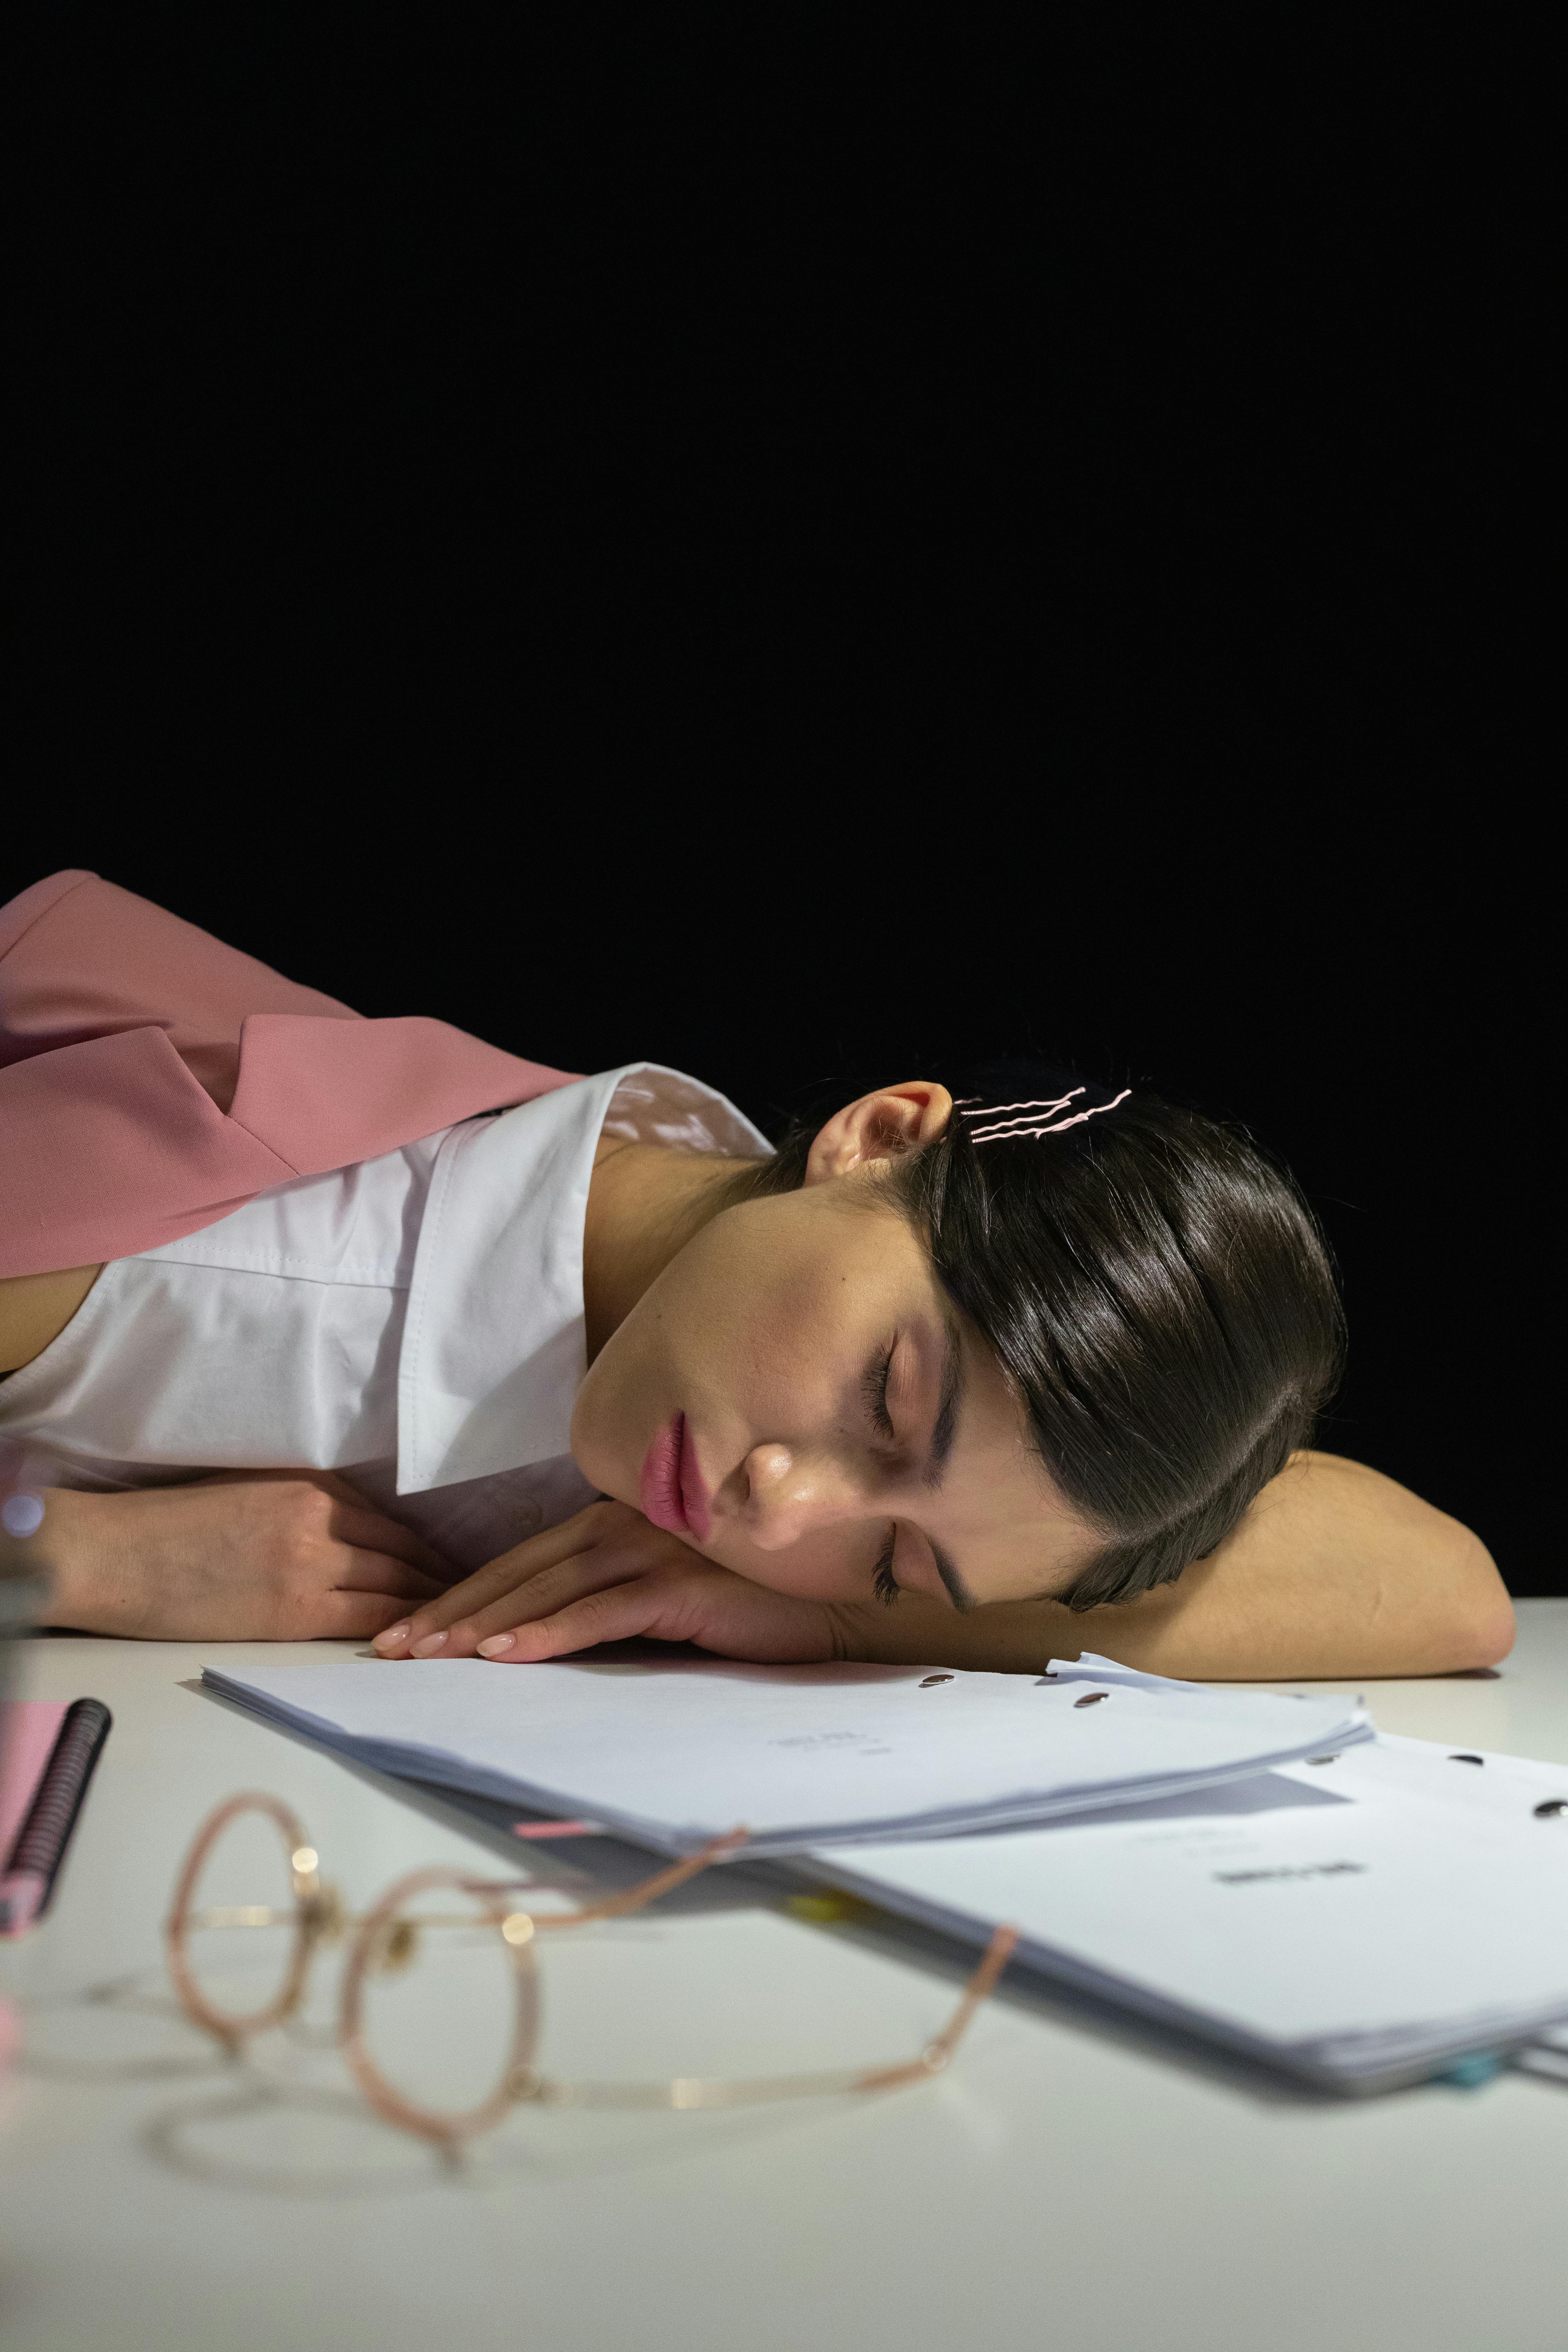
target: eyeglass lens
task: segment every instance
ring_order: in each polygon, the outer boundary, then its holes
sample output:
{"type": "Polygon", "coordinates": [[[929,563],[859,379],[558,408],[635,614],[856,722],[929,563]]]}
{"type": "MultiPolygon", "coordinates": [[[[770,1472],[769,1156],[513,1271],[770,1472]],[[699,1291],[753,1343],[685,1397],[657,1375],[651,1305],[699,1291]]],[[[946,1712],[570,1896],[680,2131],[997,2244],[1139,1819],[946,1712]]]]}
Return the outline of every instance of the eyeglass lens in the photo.
{"type": "Polygon", "coordinates": [[[186,1984],[210,2025],[230,2021],[238,2031],[254,2030],[287,2008],[300,1960],[301,1917],[293,1856],[300,1849],[292,1832],[270,1813],[248,1808],[234,1811],[217,1829],[190,1883],[183,1914],[182,1951],[186,1984]]]}
{"type": "Polygon", "coordinates": [[[363,2056],[397,2100],[428,2115],[451,2116],[477,2109],[493,2094],[513,2041],[518,1999],[514,1958],[495,1921],[495,1899],[450,1883],[414,1893],[370,1928],[358,1991],[357,2030],[363,2056]]]}

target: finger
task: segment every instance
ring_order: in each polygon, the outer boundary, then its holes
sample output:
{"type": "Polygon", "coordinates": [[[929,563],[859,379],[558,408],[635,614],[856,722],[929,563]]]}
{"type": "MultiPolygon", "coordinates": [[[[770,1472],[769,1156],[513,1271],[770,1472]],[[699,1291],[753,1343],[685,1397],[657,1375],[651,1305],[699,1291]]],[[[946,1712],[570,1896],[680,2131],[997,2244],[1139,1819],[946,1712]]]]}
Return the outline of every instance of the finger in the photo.
{"type": "MultiPolygon", "coordinates": [[[[660,1632],[668,1617],[672,1597],[664,1578],[649,1576],[611,1586],[573,1602],[551,1615],[487,1639],[480,1654],[497,1663],[535,1663],[607,1643],[660,1632]]],[[[664,1638],[683,1638],[679,1633],[664,1638]]]]}
{"type": "Polygon", "coordinates": [[[396,1600],[370,1591],[336,1591],[321,1594],[312,1631],[306,1638],[320,1639],[364,1640],[381,1633],[405,1604],[396,1600]]]}
{"type": "Polygon", "coordinates": [[[433,1579],[399,1559],[370,1548],[345,1546],[331,1568],[331,1588],[340,1591],[378,1594],[395,1600],[399,1605],[395,1614],[405,1612],[410,1601],[421,1603],[438,1594],[441,1589],[433,1579]]]}
{"type": "Polygon", "coordinates": [[[575,1601],[547,1618],[491,1637],[480,1644],[479,1655],[498,1663],[530,1663],[639,1634],[668,1642],[688,1641],[735,1659],[803,1664],[832,1658],[836,1649],[833,1625],[825,1605],[755,1585],[728,1571],[707,1565],[696,1568],[667,1567],[575,1601]]]}
{"type": "Polygon", "coordinates": [[[328,1522],[328,1533],[334,1538],[353,1547],[394,1557],[423,1573],[437,1590],[445,1590],[450,1582],[452,1569],[430,1545],[413,1529],[379,1513],[358,1497],[338,1501],[328,1522]]]}
{"type": "Polygon", "coordinates": [[[433,1608],[421,1610],[407,1628],[394,1627],[383,1645],[388,1654],[402,1643],[412,1656],[471,1654],[479,1640],[497,1631],[543,1617],[584,1594],[644,1575],[667,1563],[672,1541],[639,1519],[632,1527],[612,1532],[610,1538],[545,1568],[535,1569],[526,1578],[490,1597],[499,1580],[487,1571],[470,1581],[472,1594],[456,1589],[433,1608]],[[464,1599],[472,1604],[458,1614],[464,1599]]]}
{"type": "Polygon", "coordinates": [[[529,1579],[526,1583],[451,1624],[447,1632],[439,1655],[470,1654],[489,1636],[552,1616],[579,1599],[646,1575],[648,1562],[609,1550],[600,1550],[564,1561],[529,1579]]]}
{"type": "Polygon", "coordinates": [[[436,1601],[420,1610],[409,1624],[392,1627],[383,1646],[387,1654],[403,1649],[411,1651],[418,1643],[447,1630],[500,1597],[573,1558],[602,1548],[601,1536],[605,1528],[616,1528],[616,1522],[591,1507],[566,1522],[517,1545],[457,1584],[450,1585],[436,1601]]]}
{"type": "MultiPolygon", "coordinates": [[[[412,1617],[389,1628],[381,1644],[384,1654],[412,1654],[416,1646],[435,1641],[444,1647],[450,1629],[499,1595],[519,1587],[519,1572],[497,1561],[457,1585],[433,1595],[420,1595],[420,1604],[412,1617]]],[[[525,1571],[521,1582],[529,1581],[525,1571]]]]}
{"type": "MultiPolygon", "coordinates": [[[[515,1548],[447,1589],[423,1618],[421,1631],[451,1624],[504,1593],[523,1586],[538,1574],[545,1573],[567,1553],[553,1546],[552,1555],[542,1559],[528,1559],[529,1545],[515,1548]]],[[[572,1549],[580,1549],[580,1538],[572,1549]]]]}

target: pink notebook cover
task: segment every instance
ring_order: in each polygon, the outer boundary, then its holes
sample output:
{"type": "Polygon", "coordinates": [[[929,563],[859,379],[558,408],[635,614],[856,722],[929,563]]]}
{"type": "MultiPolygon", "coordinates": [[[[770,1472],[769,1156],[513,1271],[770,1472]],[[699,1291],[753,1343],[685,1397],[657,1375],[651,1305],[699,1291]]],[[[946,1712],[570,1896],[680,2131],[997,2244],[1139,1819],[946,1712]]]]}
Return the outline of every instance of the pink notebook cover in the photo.
{"type": "Polygon", "coordinates": [[[13,1842],[24,1820],[67,1713],[65,1703],[24,1700],[0,1704],[0,1875],[4,1873],[13,1842]]]}

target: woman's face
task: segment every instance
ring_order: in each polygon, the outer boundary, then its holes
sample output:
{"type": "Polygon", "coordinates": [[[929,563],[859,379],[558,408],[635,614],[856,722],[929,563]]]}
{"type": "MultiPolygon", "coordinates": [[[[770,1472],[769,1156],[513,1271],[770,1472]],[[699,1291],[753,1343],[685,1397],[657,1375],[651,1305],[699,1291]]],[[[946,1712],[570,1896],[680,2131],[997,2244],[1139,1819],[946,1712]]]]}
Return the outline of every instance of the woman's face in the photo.
{"type": "Polygon", "coordinates": [[[1029,1445],[1023,1413],[988,1349],[954,1312],[903,1216],[878,1197],[893,1150],[929,1139],[952,1112],[946,1090],[919,1081],[848,1106],[816,1138],[803,1190],[732,1207],[715,1217],[665,1267],[603,1347],[577,1398],[572,1450],[584,1475],[717,1562],[761,1584],[814,1598],[862,1601],[903,1588],[946,1599],[959,1608],[1063,1589],[1096,1549],[1029,1445]]]}

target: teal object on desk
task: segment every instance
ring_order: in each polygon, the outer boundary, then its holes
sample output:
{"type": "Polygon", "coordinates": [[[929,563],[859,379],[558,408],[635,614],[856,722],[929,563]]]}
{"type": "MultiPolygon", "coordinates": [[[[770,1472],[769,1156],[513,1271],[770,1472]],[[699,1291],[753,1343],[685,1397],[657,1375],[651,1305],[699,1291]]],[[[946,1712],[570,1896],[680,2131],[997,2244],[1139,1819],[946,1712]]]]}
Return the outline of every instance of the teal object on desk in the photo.
{"type": "Polygon", "coordinates": [[[1432,2079],[1460,2088],[1470,2089],[1481,2087],[1503,2071],[1505,2061],[1496,2052],[1477,2052],[1459,2058],[1432,2079]]]}

